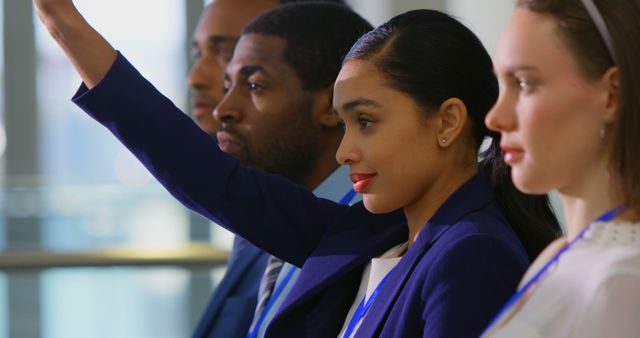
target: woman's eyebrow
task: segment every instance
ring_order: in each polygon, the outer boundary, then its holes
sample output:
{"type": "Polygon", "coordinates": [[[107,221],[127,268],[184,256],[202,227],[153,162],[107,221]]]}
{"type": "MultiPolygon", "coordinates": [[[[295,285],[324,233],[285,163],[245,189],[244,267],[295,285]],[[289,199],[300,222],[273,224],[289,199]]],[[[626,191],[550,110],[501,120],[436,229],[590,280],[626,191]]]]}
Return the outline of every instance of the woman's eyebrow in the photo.
{"type": "Polygon", "coordinates": [[[354,109],[360,106],[364,106],[380,108],[382,105],[376,101],[370,99],[360,98],[356,98],[356,99],[348,101],[342,105],[342,109],[346,111],[349,111],[354,109]]]}

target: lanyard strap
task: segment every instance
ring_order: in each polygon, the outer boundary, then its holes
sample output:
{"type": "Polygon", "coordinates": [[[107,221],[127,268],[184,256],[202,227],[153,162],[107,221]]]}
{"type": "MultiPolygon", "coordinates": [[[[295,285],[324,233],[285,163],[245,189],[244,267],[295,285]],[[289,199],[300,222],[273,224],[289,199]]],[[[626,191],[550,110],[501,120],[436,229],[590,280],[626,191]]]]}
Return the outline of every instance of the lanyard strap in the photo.
{"type": "Polygon", "coordinates": [[[270,310],[273,306],[279,295],[281,294],[296,270],[295,266],[291,266],[287,274],[283,280],[278,286],[270,297],[268,302],[261,314],[258,320],[253,328],[246,337],[250,338],[254,338],[258,336],[257,335],[261,326],[270,310]]]}
{"type": "Polygon", "coordinates": [[[344,334],[343,333],[343,338],[350,338],[356,326],[364,317],[371,306],[373,302],[388,279],[393,269],[387,273],[387,274],[380,282],[375,289],[371,295],[369,299],[366,299],[366,293],[362,300],[359,304],[355,312],[350,321],[344,334]]]}
{"type": "Polygon", "coordinates": [[[351,200],[355,197],[356,193],[353,189],[350,189],[339,201],[338,203],[341,204],[346,205],[350,204],[351,200]]]}
{"type": "MultiPolygon", "coordinates": [[[[296,270],[295,266],[291,266],[287,274],[282,281],[277,287],[274,292],[269,298],[268,302],[255,325],[248,333],[247,338],[256,338],[259,332],[261,326],[274,304],[292,277],[296,270]]],[[[351,188],[339,201],[340,204],[348,205],[357,193],[351,188]]]]}
{"type": "Polygon", "coordinates": [[[487,330],[491,328],[519,299],[523,297],[530,288],[534,284],[546,273],[549,268],[557,262],[562,254],[567,251],[577,242],[584,237],[585,233],[590,229],[592,224],[596,222],[607,222],[612,220],[626,209],[622,207],[619,207],[606,212],[582,230],[573,240],[560,250],[556,254],[553,258],[546,263],[530,280],[511,297],[496,316],[492,319],[491,323],[487,326],[487,330]]]}

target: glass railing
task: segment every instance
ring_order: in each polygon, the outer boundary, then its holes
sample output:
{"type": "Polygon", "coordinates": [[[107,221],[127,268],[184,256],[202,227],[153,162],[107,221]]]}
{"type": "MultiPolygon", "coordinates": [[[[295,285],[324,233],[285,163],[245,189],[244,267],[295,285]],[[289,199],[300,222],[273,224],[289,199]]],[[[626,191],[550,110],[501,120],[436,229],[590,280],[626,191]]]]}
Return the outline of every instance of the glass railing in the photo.
{"type": "MultiPolygon", "coordinates": [[[[102,184],[98,185],[53,185],[41,186],[34,180],[21,179],[20,184],[5,185],[0,194],[1,219],[0,223],[0,337],[188,337],[202,313],[214,287],[223,275],[228,252],[228,244],[219,246],[220,241],[192,241],[194,216],[155,182],[139,185],[102,184]]],[[[213,233],[218,233],[218,227],[207,222],[200,221],[198,226],[211,227],[213,233]]]]}

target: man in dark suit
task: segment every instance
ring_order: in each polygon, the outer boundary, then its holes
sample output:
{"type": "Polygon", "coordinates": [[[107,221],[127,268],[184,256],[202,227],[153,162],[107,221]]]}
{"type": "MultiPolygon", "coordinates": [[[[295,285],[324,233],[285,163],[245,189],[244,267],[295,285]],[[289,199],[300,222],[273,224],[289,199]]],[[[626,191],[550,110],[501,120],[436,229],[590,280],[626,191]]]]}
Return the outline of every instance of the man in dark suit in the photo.
{"type": "MultiPolygon", "coordinates": [[[[295,68],[279,54],[284,46],[272,46],[261,41],[250,41],[239,51],[240,57],[234,57],[239,65],[227,74],[227,80],[235,80],[236,75],[240,75],[239,81],[245,83],[251,80],[240,71],[247,61],[265,65],[264,59],[278,54],[277,61],[290,70],[275,80],[283,84],[294,84],[285,91],[269,91],[271,95],[262,95],[257,101],[252,93],[230,90],[224,99],[223,71],[230,61],[242,27],[250,19],[266,9],[275,7],[279,2],[268,0],[248,1],[218,0],[205,9],[195,32],[193,42],[195,62],[189,77],[189,84],[193,91],[193,113],[200,127],[218,141],[222,150],[240,159],[243,164],[283,175],[323,197],[339,201],[350,191],[346,172],[335,173],[337,166],[334,157],[340,134],[335,127],[325,128],[329,133],[319,133],[317,128],[310,127],[316,118],[310,115],[310,104],[330,104],[330,89],[308,96],[302,87],[319,87],[316,79],[301,78],[301,71],[307,78],[319,70],[308,67],[295,68]],[[218,106],[215,119],[211,111],[218,106]],[[227,104],[232,101],[243,108],[227,104]]],[[[264,309],[256,309],[259,286],[269,255],[242,238],[236,235],[225,276],[217,288],[194,333],[194,337],[245,337],[253,318],[255,329],[265,328],[278,306],[269,306],[268,318],[259,319],[264,309]]],[[[276,278],[279,271],[293,274],[295,270],[291,265],[274,262],[272,257],[272,267],[276,264],[278,270],[272,278],[276,278]]],[[[339,66],[337,59],[322,56],[321,64],[331,64],[334,70],[339,66]]],[[[290,287],[275,295],[280,303],[290,287]]],[[[326,87],[325,76],[314,76],[326,87]]],[[[277,28],[275,23],[267,23],[263,29],[277,28]]],[[[291,47],[311,48],[290,41],[291,47]]],[[[286,284],[293,284],[298,275],[292,275],[286,284]]],[[[271,297],[263,294],[263,305],[271,297]]],[[[274,63],[266,62],[267,68],[274,63]]]]}
{"type": "MultiPolygon", "coordinates": [[[[289,1],[285,0],[216,0],[204,9],[193,35],[193,50],[194,64],[189,75],[188,82],[192,92],[192,114],[201,129],[215,139],[222,123],[214,118],[213,111],[223,99],[224,93],[223,74],[232,57],[243,27],[258,15],[289,1]]],[[[254,317],[260,281],[270,255],[241,237],[235,236],[225,275],[218,285],[193,333],[193,337],[245,337],[254,317]]],[[[282,174],[311,190],[317,189],[320,183],[326,181],[318,191],[321,197],[337,200],[343,197],[350,182],[337,180],[336,177],[347,177],[346,173],[336,174],[332,180],[326,180],[337,167],[333,157],[337,143],[319,146],[322,135],[301,148],[278,148],[258,159],[249,160],[246,155],[231,153],[248,165],[282,174]],[[299,161],[282,167],[273,167],[269,162],[273,159],[292,158],[305,153],[309,159],[303,162],[313,163],[314,152],[308,148],[327,148],[331,154],[315,162],[315,168],[303,168],[299,161]],[[316,173],[312,183],[301,177],[307,169],[316,173]]],[[[269,124],[259,123],[252,129],[246,131],[247,137],[269,134],[263,140],[279,140],[288,137],[300,140],[308,139],[303,133],[309,130],[305,124],[299,129],[300,135],[285,134],[287,129],[273,130],[268,129],[269,124]]],[[[305,112],[306,108],[298,104],[307,100],[289,100],[285,97],[281,100],[286,103],[274,111],[294,115],[305,112]]],[[[221,133],[227,135],[230,129],[245,125],[225,116],[222,124],[226,130],[221,133]]],[[[261,112],[243,110],[242,114],[250,116],[261,112]]],[[[265,102],[277,102],[278,98],[270,97],[265,102]]],[[[269,53],[271,51],[259,51],[258,56],[269,53]]],[[[282,120],[276,121],[279,125],[286,120],[283,113],[282,120]]],[[[250,103],[250,97],[246,96],[241,99],[250,103]]],[[[267,144],[279,144],[278,142],[266,141],[267,144]]],[[[255,146],[248,145],[247,149],[253,150],[255,146]]],[[[285,265],[286,272],[292,268],[285,265]]],[[[223,144],[222,150],[228,151],[223,144]]]]}

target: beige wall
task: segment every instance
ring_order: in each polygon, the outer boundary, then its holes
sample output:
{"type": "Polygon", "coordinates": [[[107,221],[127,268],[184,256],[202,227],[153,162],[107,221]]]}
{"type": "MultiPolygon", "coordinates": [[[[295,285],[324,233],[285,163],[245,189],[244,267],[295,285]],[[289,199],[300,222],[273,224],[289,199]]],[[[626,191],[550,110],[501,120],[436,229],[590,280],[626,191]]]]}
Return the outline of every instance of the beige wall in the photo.
{"type": "Polygon", "coordinates": [[[355,10],[370,21],[375,26],[381,24],[393,16],[414,9],[426,8],[444,11],[454,16],[464,23],[478,35],[485,45],[489,53],[493,55],[500,31],[506,23],[515,5],[515,0],[348,0],[355,10]]]}

